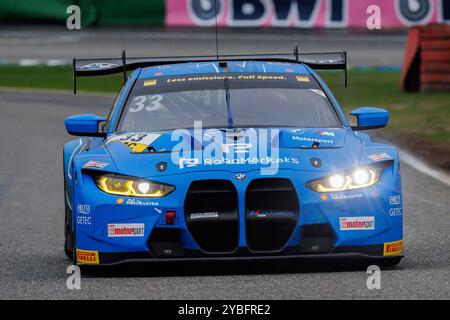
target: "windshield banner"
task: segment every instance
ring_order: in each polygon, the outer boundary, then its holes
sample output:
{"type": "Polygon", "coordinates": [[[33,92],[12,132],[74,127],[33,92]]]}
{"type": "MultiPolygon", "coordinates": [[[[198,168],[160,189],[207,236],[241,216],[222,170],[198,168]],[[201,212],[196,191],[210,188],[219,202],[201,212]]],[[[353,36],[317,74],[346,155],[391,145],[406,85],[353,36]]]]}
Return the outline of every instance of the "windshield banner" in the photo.
{"type": "Polygon", "coordinates": [[[213,0],[166,0],[166,26],[213,26],[215,22],[215,12],[218,12],[218,22],[219,26],[240,27],[288,27],[311,28],[365,28],[369,26],[377,14],[381,23],[380,28],[397,28],[436,23],[450,23],[450,1],[446,0],[313,0],[306,1],[302,0],[217,0],[217,11],[213,0]]]}

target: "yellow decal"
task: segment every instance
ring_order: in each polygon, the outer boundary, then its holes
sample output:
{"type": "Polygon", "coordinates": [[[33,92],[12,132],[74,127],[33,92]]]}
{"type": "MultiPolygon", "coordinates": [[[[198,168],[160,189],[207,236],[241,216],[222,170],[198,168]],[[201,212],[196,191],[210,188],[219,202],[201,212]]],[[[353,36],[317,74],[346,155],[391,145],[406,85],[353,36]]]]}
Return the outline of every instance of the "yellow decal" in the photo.
{"type": "Polygon", "coordinates": [[[124,201],[124,199],[122,198],[118,198],[116,201],[117,204],[122,204],[124,201]]]}
{"type": "Polygon", "coordinates": [[[401,240],[399,241],[384,243],[384,256],[398,255],[403,253],[403,241],[401,240]]]}
{"type": "Polygon", "coordinates": [[[138,153],[144,152],[147,148],[161,136],[161,134],[136,133],[135,133],[129,133],[125,134],[122,134],[111,137],[106,143],[107,144],[117,141],[122,143],[132,151],[138,153]]]}
{"type": "Polygon", "coordinates": [[[123,141],[125,142],[121,142],[134,152],[139,153],[140,153],[147,149],[149,147],[145,144],[138,143],[127,141],[123,141]]]}
{"type": "Polygon", "coordinates": [[[157,84],[157,80],[153,79],[154,80],[145,80],[144,83],[144,87],[149,86],[153,86],[157,84]]]}
{"type": "Polygon", "coordinates": [[[99,255],[98,251],[83,250],[77,249],[76,248],[76,252],[77,262],[81,264],[99,264],[99,255]]]}
{"type": "Polygon", "coordinates": [[[310,82],[310,80],[308,76],[296,76],[297,81],[300,82],[310,82]]]}

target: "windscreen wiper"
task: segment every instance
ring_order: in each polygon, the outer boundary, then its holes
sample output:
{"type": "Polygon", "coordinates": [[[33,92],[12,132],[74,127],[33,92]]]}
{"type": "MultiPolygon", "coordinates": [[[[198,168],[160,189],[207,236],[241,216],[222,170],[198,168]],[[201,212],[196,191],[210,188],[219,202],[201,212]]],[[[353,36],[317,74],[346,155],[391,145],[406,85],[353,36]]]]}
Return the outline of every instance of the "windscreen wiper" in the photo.
{"type": "Polygon", "coordinates": [[[226,98],[228,117],[228,129],[233,129],[233,120],[231,108],[230,90],[229,86],[229,82],[228,77],[225,77],[224,80],[225,86],[226,98]]]}

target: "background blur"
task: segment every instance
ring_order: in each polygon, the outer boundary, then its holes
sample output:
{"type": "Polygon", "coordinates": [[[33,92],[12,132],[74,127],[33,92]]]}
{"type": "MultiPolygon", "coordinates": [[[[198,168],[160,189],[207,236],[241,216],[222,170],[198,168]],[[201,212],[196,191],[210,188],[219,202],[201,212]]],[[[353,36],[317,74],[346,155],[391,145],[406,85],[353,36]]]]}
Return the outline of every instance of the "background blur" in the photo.
{"type": "MultiPolygon", "coordinates": [[[[303,52],[348,50],[351,69],[349,89],[343,90],[340,74],[330,73],[324,75],[346,110],[362,105],[374,105],[388,108],[392,113],[391,125],[384,133],[396,143],[423,156],[440,168],[450,170],[450,111],[448,90],[450,86],[450,39],[440,47],[444,63],[436,67],[445,74],[432,74],[433,88],[442,87],[439,93],[427,92],[408,94],[401,91],[401,70],[409,68],[419,48],[407,44],[409,30],[416,25],[444,24],[450,22],[450,1],[440,0],[218,0],[215,5],[214,0],[130,0],[124,1],[90,0],[0,0],[0,87],[24,87],[69,90],[71,86],[70,64],[73,57],[105,57],[118,56],[123,47],[129,56],[152,56],[214,54],[216,49],[214,27],[216,16],[220,27],[219,39],[221,53],[290,52],[296,42],[303,52]],[[412,58],[405,62],[408,50],[412,58]],[[76,11],[71,5],[77,5],[80,10],[76,11]]],[[[101,80],[95,79],[80,80],[81,90],[115,93],[120,85],[120,77],[108,77],[101,80]]],[[[413,80],[419,84],[418,71],[413,70],[413,80]]]]}

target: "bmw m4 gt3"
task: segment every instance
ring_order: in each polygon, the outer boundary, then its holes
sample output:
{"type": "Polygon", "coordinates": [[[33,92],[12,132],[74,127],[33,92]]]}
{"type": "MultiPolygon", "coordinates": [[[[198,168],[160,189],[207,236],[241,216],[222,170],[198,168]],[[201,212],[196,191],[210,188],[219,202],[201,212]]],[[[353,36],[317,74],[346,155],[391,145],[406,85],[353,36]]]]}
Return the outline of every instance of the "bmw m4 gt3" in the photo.
{"type": "Polygon", "coordinates": [[[89,114],[71,116],[64,120],[68,133],[79,137],[64,145],[65,216],[66,254],[80,265],[107,265],[140,261],[244,259],[337,259],[395,265],[402,259],[402,195],[398,153],[393,146],[374,142],[363,130],[382,128],[388,124],[389,114],[385,109],[363,107],[352,111],[358,125],[351,125],[332,93],[313,69],[346,69],[346,53],[318,54],[298,54],[293,57],[265,56],[229,56],[218,59],[201,57],[121,59],[99,60],[74,60],[74,78],[123,72],[126,78],[108,117],[89,114]]]}

